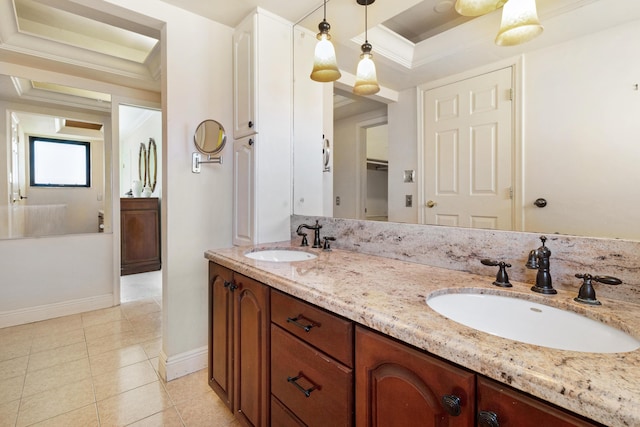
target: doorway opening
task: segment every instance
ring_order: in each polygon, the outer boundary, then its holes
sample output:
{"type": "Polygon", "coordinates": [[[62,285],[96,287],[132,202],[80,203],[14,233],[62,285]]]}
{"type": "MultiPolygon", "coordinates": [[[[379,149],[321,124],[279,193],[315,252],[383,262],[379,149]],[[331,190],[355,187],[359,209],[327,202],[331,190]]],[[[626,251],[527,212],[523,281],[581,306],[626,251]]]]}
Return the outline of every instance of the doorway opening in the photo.
{"type": "Polygon", "coordinates": [[[153,298],[159,302],[162,297],[160,211],[162,188],[162,114],[160,110],[130,105],[119,105],[119,120],[120,184],[119,188],[120,204],[120,258],[121,262],[120,293],[120,302],[126,302],[153,298]]]}

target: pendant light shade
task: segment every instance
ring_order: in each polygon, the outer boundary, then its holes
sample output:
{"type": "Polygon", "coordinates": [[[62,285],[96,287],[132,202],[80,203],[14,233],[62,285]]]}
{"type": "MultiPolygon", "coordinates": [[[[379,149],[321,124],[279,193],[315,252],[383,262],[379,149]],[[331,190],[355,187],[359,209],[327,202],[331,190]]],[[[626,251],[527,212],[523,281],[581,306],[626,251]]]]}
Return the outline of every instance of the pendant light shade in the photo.
{"type": "Polygon", "coordinates": [[[377,77],[375,65],[372,59],[372,46],[367,39],[367,6],[376,0],[357,0],[357,3],[365,6],[365,43],[361,46],[362,52],[360,56],[360,60],[357,67],[356,80],[353,90],[354,94],[365,96],[368,95],[372,95],[379,92],[380,88],[377,81],[377,77]]]}
{"type": "Polygon", "coordinates": [[[365,96],[374,94],[379,92],[380,88],[378,84],[375,65],[373,61],[371,51],[373,46],[366,41],[362,46],[362,53],[360,56],[360,60],[357,67],[356,82],[353,89],[354,94],[365,96]]]}
{"type": "Polygon", "coordinates": [[[455,5],[455,9],[460,15],[467,16],[480,16],[491,12],[503,6],[508,0],[457,0],[455,5]]]}
{"type": "Polygon", "coordinates": [[[503,6],[501,26],[495,41],[496,44],[502,46],[511,46],[520,44],[528,41],[536,37],[543,31],[543,27],[538,19],[535,0],[510,0],[503,6]]]}
{"type": "Polygon", "coordinates": [[[324,20],[318,25],[319,31],[317,35],[318,43],[316,43],[313,69],[310,76],[311,79],[318,82],[331,82],[337,80],[342,76],[338,68],[334,46],[331,42],[331,37],[329,33],[330,25],[326,20],[326,0],[324,2],[324,20]]]}

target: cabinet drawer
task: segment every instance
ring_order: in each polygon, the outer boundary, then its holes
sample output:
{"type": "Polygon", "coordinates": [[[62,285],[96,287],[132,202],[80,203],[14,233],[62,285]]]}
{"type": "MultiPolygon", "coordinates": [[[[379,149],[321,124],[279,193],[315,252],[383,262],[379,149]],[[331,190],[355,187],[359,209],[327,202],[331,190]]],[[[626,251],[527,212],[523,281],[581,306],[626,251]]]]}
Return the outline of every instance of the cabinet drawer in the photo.
{"type": "Polygon", "coordinates": [[[275,325],[271,325],[271,392],[277,398],[304,423],[309,426],[327,426],[327,420],[331,420],[331,426],[351,426],[353,421],[353,374],[352,369],[344,366],[275,325]]]}
{"type": "Polygon", "coordinates": [[[348,366],[353,368],[353,322],[338,317],[328,312],[275,290],[272,294],[271,306],[272,322],[319,349],[348,366]]]}
{"type": "Polygon", "coordinates": [[[271,395],[271,427],[306,427],[304,423],[301,421],[287,408],[276,398],[271,395]]]}

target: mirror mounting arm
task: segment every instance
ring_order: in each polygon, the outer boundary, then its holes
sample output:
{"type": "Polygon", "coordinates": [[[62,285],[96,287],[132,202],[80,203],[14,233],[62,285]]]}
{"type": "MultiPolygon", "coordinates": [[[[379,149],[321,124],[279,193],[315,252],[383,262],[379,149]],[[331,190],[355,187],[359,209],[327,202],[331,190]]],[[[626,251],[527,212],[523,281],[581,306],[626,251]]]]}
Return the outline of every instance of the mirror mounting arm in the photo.
{"type": "Polygon", "coordinates": [[[206,160],[201,160],[201,154],[193,151],[192,158],[192,173],[200,173],[201,169],[200,164],[206,163],[223,164],[223,160],[222,156],[214,156],[208,155],[206,160]]]}

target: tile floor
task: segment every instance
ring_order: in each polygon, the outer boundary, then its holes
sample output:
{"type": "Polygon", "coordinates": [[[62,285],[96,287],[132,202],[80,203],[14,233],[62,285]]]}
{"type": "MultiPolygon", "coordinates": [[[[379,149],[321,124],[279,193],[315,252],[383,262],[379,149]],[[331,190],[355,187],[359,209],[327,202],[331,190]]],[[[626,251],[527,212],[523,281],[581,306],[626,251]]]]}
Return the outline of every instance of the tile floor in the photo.
{"type": "Polygon", "coordinates": [[[47,426],[73,427],[100,426],[201,426],[239,427],[232,415],[208,386],[206,369],[166,383],[157,374],[158,357],[161,347],[161,305],[160,272],[123,276],[122,301],[120,306],[23,325],[0,329],[0,427],[47,426]]]}

